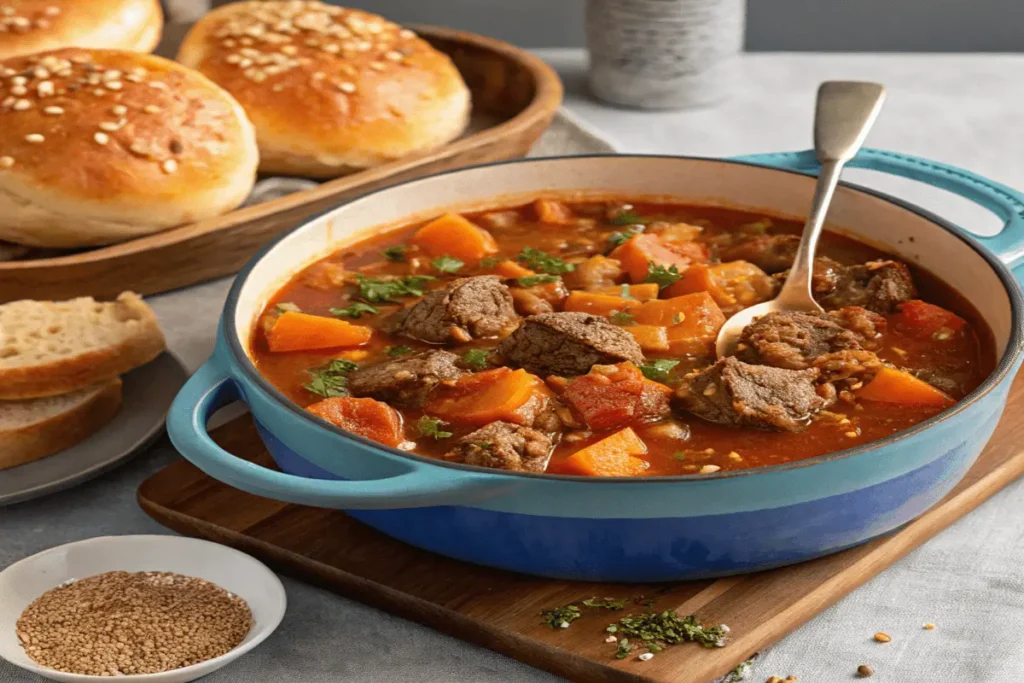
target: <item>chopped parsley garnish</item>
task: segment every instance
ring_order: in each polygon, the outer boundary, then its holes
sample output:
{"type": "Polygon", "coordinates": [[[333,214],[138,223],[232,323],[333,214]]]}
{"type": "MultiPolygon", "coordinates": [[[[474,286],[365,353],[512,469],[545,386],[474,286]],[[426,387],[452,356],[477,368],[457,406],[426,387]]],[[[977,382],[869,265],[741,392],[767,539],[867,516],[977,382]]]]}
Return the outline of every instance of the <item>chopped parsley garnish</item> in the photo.
{"type": "Polygon", "coordinates": [[[458,259],[447,255],[443,255],[431,261],[431,265],[436,269],[441,272],[449,274],[456,273],[465,265],[464,262],[458,259]]]}
{"type": "Polygon", "coordinates": [[[636,227],[621,231],[617,231],[610,234],[607,239],[610,245],[614,247],[619,246],[638,234],[643,231],[643,226],[636,226],[636,227]]]}
{"type": "Polygon", "coordinates": [[[655,381],[664,381],[668,379],[671,372],[681,361],[669,359],[656,359],[639,366],[641,371],[646,378],[655,381]]]}
{"type": "Polygon", "coordinates": [[[289,312],[301,312],[300,308],[297,304],[290,302],[281,302],[276,304],[276,308],[280,313],[289,312]]]}
{"type": "Polygon", "coordinates": [[[634,324],[634,315],[623,311],[613,310],[610,314],[610,318],[613,323],[625,326],[634,324]]]}
{"type": "Polygon", "coordinates": [[[487,257],[480,260],[479,265],[480,270],[491,270],[495,268],[500,261],[500,259],[495,258],[491,257],[487,257]]]}
{"type": "Polygon", "coordinates": [[[382,252],[386,259],[393,262],[405,262],[407,247],[403,245],[396,245],[391,247],[386,248],[382,252]]]}
{"type": "Polygon", "coordinates": [[[487,368],[488,364],[487,360],[489,353],[487,349],[470,349],[465,352],[462,359],[465,364],[476,370],[483,370],[487,368]]]}
{"type": "Polygon", "coordinates": [[[580,608],[575,605],[572,604],[546,611],[540,613],[545,622],[552,628],[567,628],[572,621],[578,619],[582,616],[580,608]]]}
{"type": "Polygon", "coordinates": [[[402,345],[403,346],[390,346],[385,349],[386,354],[391,357],[395,357],[403,355],[411,352],[412,351],[411,347],[406,346],[402,345]]]}
{"type": "Polygon", "coordinates": [[[649,261],[647,275],[643,282],[652,283],[657,283],[662,290],[666,288],[677,281],[682,277],[675,265],[671,265],[667,267],[659,265],[649,261]]]}
{"type": "Polygon", "coordinates": [[[517,283],[522,287],[533,287],[542,284],[557,282],[560,278],[555,275],[534,275],[530,276],[524,276],[516,279],[517,283]]]}
{"type": "Polygon", "coordinates": [[[363,275],[356,275],[357,283],[361,297],[370,303],[396,303],[396,297],[405,296],[423,296],[425,292],[425,284],[429,281],[437,279],[431,276],[418,275],[395,278],[369,278],[363,275]]]}
{"type": "Polygon", "coordinates": [[[583,600],[582,604],[588,607],[595,608],[603,608],[609,610],[620,610],[624,607],[626,600],[622,599],[604,598],[602,599],[595,597],[583,600]]]}
{"type": "Polygon", "coordinates": [[[423,415],[417,423],[418,430],[421,436],[428,437],[432,437],[436,440],[452,437],[452,432],[442,430],[447,423],[427,415],[423,415]]]}
{"type": "Polygon", "coordinates": [[[633,212],[622,212],[613,217],[609,221],[609,223],[615,225],[645,225],[651,222],[651,219],[645,218],[633,212]]]}
{"type": "Polygon", "coordinates": [[[364,314],[374,315],[380,312],[378,308],[362,302],[354,302],[346,308],[331,308],[330,311],[332,315],[345,318],[359,318],[364,314]]]}
{"type": "Polygon", "coordinates": [[[573,272],[576,268],[575,264],[568,263],[561,259],[550,255],[545,252],[526,246],[516,258],[532,269],[543,273],[558,274],[573,272]]]}
{"type": "Polygon", "coordinates": [[[685,461],[687,457],[686,453],[682,451],[672,452],[672,457],[677,460],[681,461],[685,461]]]}
{"type": "Polygon", "coordinates": [[[723,683],[739,683],[742,681],[747,679],[751,670],[753,658],[739,664],[723,679],[723,683]]]}
{"type": "Polygon", "coordinates": [[[615,656],[616,659],[625,659],[632,653],[632,646],[627,638],[622,638],[618,643],[616,647],[615,656]]]}
{"type": "Polygon", "coordinates": [[[667,610],[662,612],[648,613],[623,617],[615,624],[611,624],[605,631],[609,633],[620,633],[623,637],[616,651],[617,659],[627,656],[632,647],[620,658],[619,653],[623,648],[622,643],[631,638],[638,640],[651,652],[659,652],[669,645],[674,645],[686,642],[694,642],[706,647],[720,647],[725,645],[725,629],[721,626],[702,626],[695,615],[681,617],[673,611],[667,610]]]}
{"type": "Polygon", "coordinates": [[[323,367],[310,371],[311,379],[303,387],[312,393],[325,398],[348,396],[347,383],[347,374],[359,367],[356,363],[343,359],[336,359],[323,367]]]}

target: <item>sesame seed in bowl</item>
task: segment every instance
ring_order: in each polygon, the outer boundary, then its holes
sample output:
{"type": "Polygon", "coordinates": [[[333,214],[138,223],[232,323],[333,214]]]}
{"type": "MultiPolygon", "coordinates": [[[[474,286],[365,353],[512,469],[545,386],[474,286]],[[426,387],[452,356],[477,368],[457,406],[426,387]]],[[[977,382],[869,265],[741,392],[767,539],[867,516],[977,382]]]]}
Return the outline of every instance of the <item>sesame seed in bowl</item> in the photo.
{"type": "Polygon", "coordinates": [[[184,683],[206,675],[250,651],[272,633],[283,617],[287,600],[279,579],[263,564],[239,551],[206,541],[173,536],[120,536],[95,538],[54,548],[17,562],[0,573],[0,656],[13,664],[51,680],[80,683],[114,677],[126,683],[184,683]],[[59,616],[73,614],[75,619],[58,623],[59,616]]]}

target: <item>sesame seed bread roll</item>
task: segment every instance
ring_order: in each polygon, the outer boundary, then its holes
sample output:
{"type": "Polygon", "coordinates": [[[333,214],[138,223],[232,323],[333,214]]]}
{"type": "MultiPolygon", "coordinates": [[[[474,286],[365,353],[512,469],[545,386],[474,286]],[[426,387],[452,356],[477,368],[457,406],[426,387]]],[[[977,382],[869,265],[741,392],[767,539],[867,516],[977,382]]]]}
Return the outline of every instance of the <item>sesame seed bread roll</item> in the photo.
{"type": "Polygon", "coordinates": [[[261,156],[260,170],[265,173],[330,178],[379,165],[446,144],[466,130],[470,111],[470,93],[451,60],[412,32],[373,14],[304,0],[238,2],[222,6],[201,19],[186,36],[177,58],[184,64],[196,68],[237,97],[256,126],[261,156]]]}
{"type": "Polygon", "coordinates": [[[166,59],[131,51],[68,49],[0,61],[0,240],[28,246],[70,248],[119,242],[224,213],[242,204],[254,185],[258,156],[254,131],[242,108],[229,94],[203,76],[166,59]]]}
{"type": "Polygon", "coordinates": [[[163,30],[163,14],[158,0],[17,0],[13,2],[0,2],[0,59],[67,47],[104,48],[149,52],[157,46],[163,30]]]}

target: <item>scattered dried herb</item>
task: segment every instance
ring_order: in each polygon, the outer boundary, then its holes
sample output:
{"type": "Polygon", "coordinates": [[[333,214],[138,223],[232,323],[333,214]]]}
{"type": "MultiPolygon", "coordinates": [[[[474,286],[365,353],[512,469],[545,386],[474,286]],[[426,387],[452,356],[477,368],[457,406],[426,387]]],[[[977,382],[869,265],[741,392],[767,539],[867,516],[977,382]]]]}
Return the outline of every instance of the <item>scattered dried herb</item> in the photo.
{"type": "Polygon", "coordinates": [[[436,440],[452,437],[453,433],[442,429],[447,425],[443,421],[424,414],[417,423],[418,430],[421,436],[428,437],[432,437],[436,440]]]}
{"type": "Polygon", "coordinates": [[[310,381],[302,386],[308,391],[324,398],[341,397],[348,396],[347,383],[347,374],[356,369],[358,365],[351,361],[344,359],[335,359],[325,366],[310,371],[310,381]]]}
{"type": "Polygon", "coordinates": [[[614,225],[645,225],[651,222],[652,219],[642,217],[634,212],[630,212],[622,212],[611,218],[608,222],[614,225]]]}
{"type": "Polygon", "coordinates": [[[682,361],[670,359],[654,359],[640,366],[639,367],[644,376],[653,381],[668,381],[671,371],[682,361]]]}
{"type": "Polygon", "coordinates": [[[626,601],[625,599],[603,598],[604,599],[594,597],[583,600],[582,604],[588,607],[595,608],[601,608],[614,611],[623,609],[626,601]]]}
{"type": "Polygon", "coordinates": [[[617,231],[610,234],[607,239],[610,246],[615,247],[619,246],[644,230],[644,226],[640,225],[635,226],[623,231],[617,231]]]}
{"type": "Polygon", "coordinates": [[[331,308],[330,311],[332,315],[345,318],[359,318],[364,314],[374,315],[380,312],[380,309],[362,302],[355,302],[344,308],[331,308]]]}
{"type": "Polygon", "coordinates": [[[635,320],[634,315],[624,311],[613,310],[610,314],[610,319],[614,324],[622,326],[628,326],[634,324],[635,320]]]}
{"type": "Polygon", "coordinates": [[[516,279],[517,283],[522,287],[531,287],[543,284],[553,283],[559,281],[559,277],[555,275],[533,275],[531,276],[524,276],[516,279]]]}
{"type": "Polygon", "coordinates": [[[405,262],[407,248],[403,245],[394,245],[396,246],[389,247],[383,250],[382,253],[387,260],[394,262],[405,262]]]}
{"type": "Polygon", "coordinates": [[[663,290],[679,280],[682,276],[675,265],[671,265],[667,267],[649,262],[647,275],[643,282],[650,283],[655,283],[659,285],[659,289],[663,290]]]}
{"type": "Polygon", "coordinates": [[[529,247],[524,247],[517,259],[525,264],[532,269],[543,273],[556,274],[562,274],[575,271],[576,267],[575,264],[568,263],[561,259],[550,255],[545,252],[529,247]]]}
{"type": "Polygon", "coordinates": [[[363,275],[356,275],[360,296],[367,301],[373,303],[396,303],[396,297],[405,296],[423,296],[426,290],[425,283],[437,279],[431,276],[418,275],[395,278],[369,278],[363,275]]]}
{"type": "Polygon", "coordinates": [[[567,628],[571,623],[582,616],[580,608],[574,604],[570,604],[565,606],[555,608],[551,610],[543,611],[540,614],[544,621],[552,628],[567,628]]]}
{"type": "Polygon", "coordinates": [[[385,353],[390,357],[397,357],[409,353],[413,350],[408,346],[402,345],[400,346],[389,346],[385,349],[385,353]]]}
{"type": "Polygon", "coordinates": [[[618,633],[627,638],[634,638],[651,652],[659,652],[667,646],[690,642],[694,642],[706,647],[724,647],[726,629],[722,626],[703,626],[694,614],[682,618],[672,610],[624,616],[616,623],[606,628],[607,633],[618,633]]]}
{"type": "Polygon", "coordinates": [[[470,349],[465,352],[462,359],[465,364],[471,368],[477,370],[485,370],[488,366],[487,358],[488,360],[489,351],[485,349],[470,349]]]}
{"type": "Polygon", "coordinates": [[[457,272],[465,265],[464,262],[458,259],[447,255],[443,255],[431,261],[432,266],[439,271],[448,274],[452,274],[457,272]]]}

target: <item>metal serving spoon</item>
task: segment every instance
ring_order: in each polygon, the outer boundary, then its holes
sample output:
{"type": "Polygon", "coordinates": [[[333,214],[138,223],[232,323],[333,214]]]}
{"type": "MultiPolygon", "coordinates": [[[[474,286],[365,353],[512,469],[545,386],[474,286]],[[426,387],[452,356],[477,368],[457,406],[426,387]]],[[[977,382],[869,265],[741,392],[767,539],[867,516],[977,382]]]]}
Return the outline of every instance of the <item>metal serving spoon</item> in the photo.
{"type": "Polygon", "coordinates": [[[824,311],[812,296],[811,282],[814,256],[830,203],[844,166],[861,147],[884,102],[885,90],[882,85],[873,83],[835,81],[822,83],[817,94],[814,134],[815,155],[821,166],[811,208],[792,267],[777,297],[773,300],[749,307],[733,315],[720,330],[716,344],[718,358],[733,355],[742,330],[756,318],[771,312],[788,311],[819,313],[824,311]]]}

